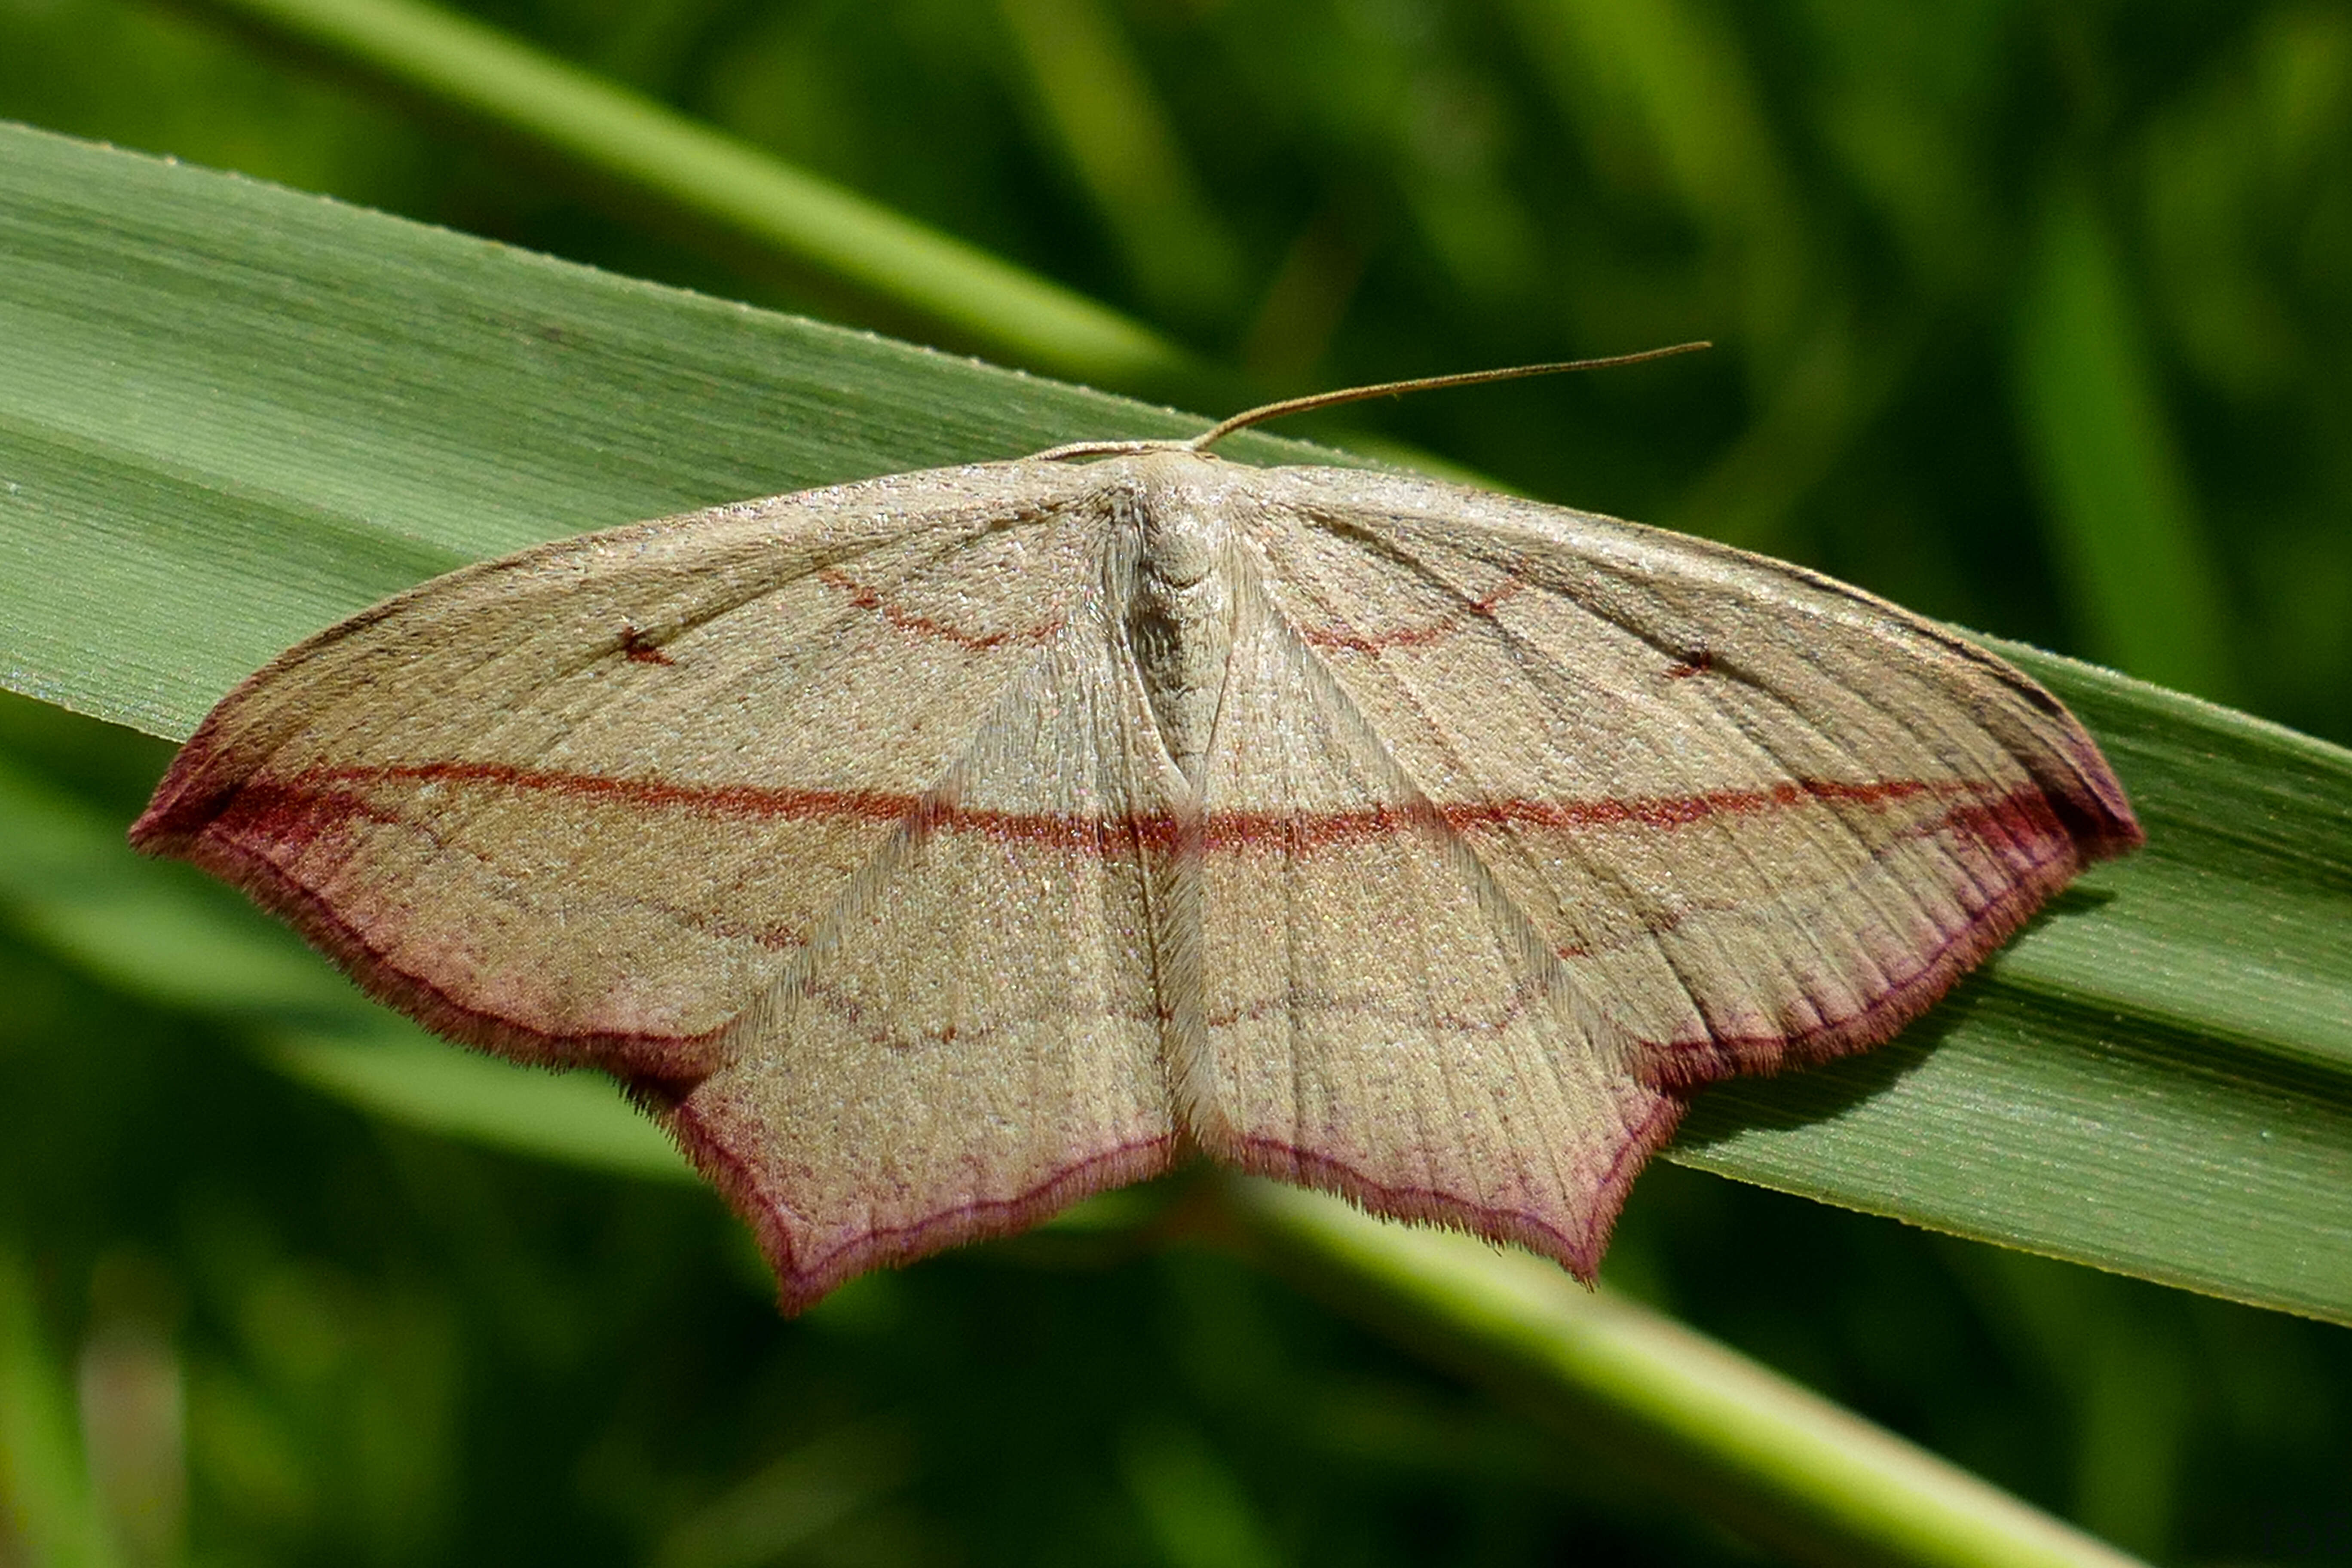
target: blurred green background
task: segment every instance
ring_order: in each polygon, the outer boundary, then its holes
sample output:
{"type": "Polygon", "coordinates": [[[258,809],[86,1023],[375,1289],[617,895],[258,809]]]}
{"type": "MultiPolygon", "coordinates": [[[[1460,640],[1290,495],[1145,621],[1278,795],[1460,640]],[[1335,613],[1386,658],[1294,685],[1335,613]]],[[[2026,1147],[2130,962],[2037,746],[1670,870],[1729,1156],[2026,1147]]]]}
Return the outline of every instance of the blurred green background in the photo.
{"type": "MultiPolygon", "coordinates": [[[[1224,369],[1233,397],[1712,337],[1717,354],[1632,372],[1412,399],[1349,420],[1546,498],[1695,530],[1824,567],[1933,615],[2088,657],[2342,741],[2352,727],[2352,8],[2315,4],[1709,4],[1700,0],[512,0],[473,14],[885,204],[1129,311],[1224,369]]],[[[1235,1262],[1082,1226],[948,1256],[780,1322],[755,1257],[716,1202],[691,1186],[581,1173],[373,1122],[275,1072],[229,1032],[96,983],[0,924],[0,1439],[15,1489],[94,1485],[130,1563],[992,1562],[1742,1563],[1748,1550],[1235,1262]],[[43,1404],[81,1410],[84,1453],[42,1456],[43,1404]]],[[[2160,1563],[2352,1563],[2352,1338],[2331,1329],[1932,1236],[1659,1165],[1634,1194],[1607,1277],[1895,1429],[2160,1563]]],[[[0,116],[253,174],[645,277],[890,329],[837,290],[698,242],[418,109],[390,106],[187,16],[107,0],[0,0],[0,116]]],[[[161,744],[9,698],[0,704],[4,757],[127,822],[168,754],[161,744]]]]}

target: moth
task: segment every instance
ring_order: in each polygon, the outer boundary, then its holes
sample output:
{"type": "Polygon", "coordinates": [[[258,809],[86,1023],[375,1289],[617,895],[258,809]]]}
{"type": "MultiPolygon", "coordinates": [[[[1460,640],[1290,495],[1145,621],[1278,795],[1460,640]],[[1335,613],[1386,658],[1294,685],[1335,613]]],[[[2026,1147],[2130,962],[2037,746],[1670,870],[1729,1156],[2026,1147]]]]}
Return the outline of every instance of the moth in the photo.
{"type": "Polygon", "coordinates": [[[296,646],[226,696],[178,755],[131,837],[239,884],[386,1002],[450,1038],[533,1064],[596,1066],[621,1077],[755,1229],[791,1310],[865,1270],[1007,1231],[1198,1154],[1538,1251],[1590,1279],[1632,1181],[1703,1084],[1863,1050],[1913,1019],[2087,864],[2142,841],[2122,789],[2083,726],[2025,674],[1944,628],[1815,572],[1628,522],[1399,473],[1225,462],[1209,447],[1264,417],[1384,387],[1253,410],[1189,441],[1103,442],[740,502],[542,545],[428,581],[296,646]]]}

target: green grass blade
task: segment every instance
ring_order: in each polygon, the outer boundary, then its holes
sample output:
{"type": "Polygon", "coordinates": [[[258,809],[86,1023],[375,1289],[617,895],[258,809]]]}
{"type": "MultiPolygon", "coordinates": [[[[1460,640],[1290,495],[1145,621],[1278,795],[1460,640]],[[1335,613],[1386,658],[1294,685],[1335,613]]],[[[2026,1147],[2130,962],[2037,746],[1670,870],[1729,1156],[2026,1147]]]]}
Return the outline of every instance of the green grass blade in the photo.
{"type": "MultiPolygon", "coordinates": [[[[1169,414],[946,357],[607,276],[272,189],[19,131],[0,139],[0,683],[159,735],[182,735],[231,683],[285,645],[430,572],[541,538],[719,500],[953,460],[1013,455],[1077,437],[1155,435],[1186,427],[1169,414]]],[[[2097,872],[1901,1043],[1834,1068],[1710,1091],[1673,1157],[1837,1203],[2306,1314],[2352,1319],[2352,755],[2254,721],[2063,661],[2032,661],[2103,738],[2152,832],[2147,852],[2097,872]]],[[[1237,454],[1286,449],[1250,437],[1237,454]]]]}
{"type": "Polygon", "coordinates": [[[1240,251],[1189,163],[1175,129],[1114,14],[1098,0],[998,0],[997,11],[1026,67],[1032,95],[1066,159],[1118,243],[1129,273],[1162,314],[1180,320],[1213,322],[1228,312],[1241,290],[1244,273],[1240,251]]]}
{"type": "Polygon", "coordinates": [[[2203,539],[2186,466],[2165,417],[2159,386],[2133,309],[2126,274],[2099,216],[2085,193],[2068,187],[2055,195],[2043,223],[2017,328],[2018,404],[2027,447],[2037,459],[2056,550],[2101,656],[2146,679],[2222,698],[2234,691],[2219,574],[2203,539]]]}
{"type": "Polygon", "coordinates": [[[501,1060],[452,1049],[402,1020],[378,1016],[369,1036],[318,1031],[272,1033],[258,1041],[266,1057],[289,1076],[403,1125],[541,1158],[648,1180],[695,1183],[700,1179],[665,1132],[629,1105],[613,1081],[594,1072],[551,1074],[520,1071],[501,1060]]]}
{"type": "Polygon", "coordinates": [[[1681,1325],[1611,1292],[1586,1292],[1550,1264],[1460,1236],[1372,1220],[1336,1199],[1249,1178],[1225,1184],[1223,1211],[1236,1223],[1244,1248],[1412,1348],[1481,1381],[1505,1403],[1532,1414],[1608,1464],[1697,1502],[1706,1513],[1800,1563],[1921,1568],[2126,1568],[2134,1560],[1681,1325]]]}
{"type": "Polygon", "coordinates": [[[412,0],[186,0],[184,6],[438,113],[499,133],[640,221],[649,214],[849,288],[911,327],[1048,373],[1129,389],[1191,384],[1201,366],[1151,329],[1082,295],[896,213],[469,18],[412,0]]]}
{"type": "Polygon", "coordinates": [[[0,1551],[47,1568],[109,1568],[119,1560],[89,1479],[75,1412],[71,1372],[46,1343],[30,1272],[16,1253],[0,1239],[0,1551]]]}

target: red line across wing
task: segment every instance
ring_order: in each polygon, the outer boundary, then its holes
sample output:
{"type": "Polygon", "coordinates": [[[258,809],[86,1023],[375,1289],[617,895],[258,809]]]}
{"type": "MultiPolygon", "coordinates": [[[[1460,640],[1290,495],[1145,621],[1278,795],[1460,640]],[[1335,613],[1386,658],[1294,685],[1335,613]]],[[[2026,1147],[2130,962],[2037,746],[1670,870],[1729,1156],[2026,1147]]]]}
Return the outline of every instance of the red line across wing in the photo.
{"type": "Polygon", "coordinates": [[[1491,619],[1496,608],[1526,588],[1517,576],[1507,576],[1501,584],[1482,598],[1465,598],[1459,606],[1432,621],[1376,631],[1360,631],[1343,622],[1328,626],[1301,627],[1300,636],[1309,646],[1374,655],[1393,647],[1424,647],[1444,641],[1474,621],[1491,619]]]}
{"type": "Polygon", "coordinates": [[[905,631],[942,640],[971,651],[985,651],[1010,645],[1039,645],[1049,639],[1061,628],[1063,622],[1055,620],[1006,630],[976,633],[898,606],[879,589],[858,581],[834,568],[817,572],[818,579],[844,594],[854,607],[875,611],[893,626],[905,631]]]}
{"type": "MultiPolygon", "coordinates": [[[[880,824],[904,822],[920,832],[972,832],[1002,839],[1083,847],[1090,845],[1176,842],[1179,821],[1164,813],[1113,817],[967,807],[937,797],[893,792],[689,784],[519,767],[505,763],[449,762],[310,770],[281,780],[257,779],[239,790],[239,815],[257,826],[278,812],[312,817],[331,800],[352,815],[384,817],[387,808],[364,797],[371,787],[385,784],[478,786],[617,802],[707,816],[769,819],[849,819],[880,824]]],[[[1560,801],[1514,799],[1299,813],[1227,812],[1212,814],[1200,828],[1202,847],[1230,852],[1265,848],[1291,851],[1372,839],[1439,823],[1451,828],[1632,826],[1671,829],[1728,816],[1751,816],[1814,804],[1878,807],[1927,798],[1951,803],[1954,815],[2000,811],[2012,790],[1989,781],[1846,780],[1790,780],[1763,788],[1658,796],[1560,801]]]]}

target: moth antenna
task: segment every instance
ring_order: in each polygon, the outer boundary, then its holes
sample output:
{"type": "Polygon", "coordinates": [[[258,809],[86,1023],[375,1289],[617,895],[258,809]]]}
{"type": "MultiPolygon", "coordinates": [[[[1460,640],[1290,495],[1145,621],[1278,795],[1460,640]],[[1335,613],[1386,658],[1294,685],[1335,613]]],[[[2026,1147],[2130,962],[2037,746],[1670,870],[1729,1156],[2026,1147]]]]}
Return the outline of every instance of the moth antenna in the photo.
{"type": "Polygon", "coordinates": [[[1710,341],[1696,341],[1624,354],[1421,377],[1308,395],[1264,405],[1232,416],[1201,435],[1179,445],[1184,448],[1199,452],[1235,432],[1280,417],[1381,397],[1563,373],[1626,366],[1713,347],[1710,341]]]}

